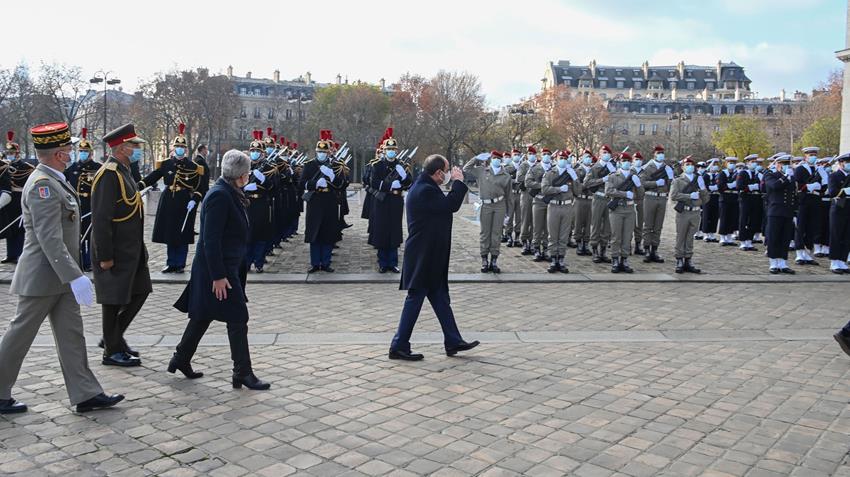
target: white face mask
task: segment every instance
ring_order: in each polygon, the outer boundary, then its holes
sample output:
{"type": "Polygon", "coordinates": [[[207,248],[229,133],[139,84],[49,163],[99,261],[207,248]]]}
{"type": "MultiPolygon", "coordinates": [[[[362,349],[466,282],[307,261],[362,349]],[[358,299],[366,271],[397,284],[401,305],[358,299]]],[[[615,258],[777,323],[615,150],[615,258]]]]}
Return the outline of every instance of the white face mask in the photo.
{"type": "Polygon", "coordinates": [[[444,171],[444,176],[442,181],[442,185],[446,185],[450,182],[451,178],[450,174],[448,171],[444,171]]]}

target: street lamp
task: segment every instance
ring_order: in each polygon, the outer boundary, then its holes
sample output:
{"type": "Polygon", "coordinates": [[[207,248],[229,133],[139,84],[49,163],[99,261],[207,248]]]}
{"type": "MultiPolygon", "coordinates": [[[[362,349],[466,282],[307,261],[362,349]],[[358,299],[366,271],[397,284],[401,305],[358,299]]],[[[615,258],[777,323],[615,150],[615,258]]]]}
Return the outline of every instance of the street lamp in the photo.
{"type": "MultiPolygon", "coordinates": [[[[113,85],[120,84],[121,80],[116,78],[109,78],[109,76],[112,72],[107,72],[99,71],[89,80],[91,84],[96,84],[103,83],[103,134],[102,139],[107,133],[107,87],[113,85]]],[[[105,141],[103,141],[103,158],[107,158],[107,145],[105,141]]]]}
{"type": "Polygon", "coordinates": [[[526,116],[533,116],[535,113],[534,109],[525,106],[521,106],[517,108],[513,108],[509,110],[509,114],[520,117],[519,126],[517,132],[513,139],[514,143],[513,147],[517,147],[516,144],[521,144],[524,138],[525,134],[526,120],[526,116]]]}
{"type": "Polygon", "coordinates": [[[677,159],[681,159],[681,142],[682,122],[690,120],[691,116],[688,114],[677,112],[670,115],[669,120],[678,122],[677,145],[677,159]]]}
{"type": "Polygon", "coordinates": [[[302,91],[297,99],[292,99],[288,100],[289,103],[293,103],[297,102],[298,105],[297,110],[297,135],[299,142],[303,139],[301,136],[302,110],[302,104],[312,102],[312,100],[308,98],[307,99],[302,91]]]}

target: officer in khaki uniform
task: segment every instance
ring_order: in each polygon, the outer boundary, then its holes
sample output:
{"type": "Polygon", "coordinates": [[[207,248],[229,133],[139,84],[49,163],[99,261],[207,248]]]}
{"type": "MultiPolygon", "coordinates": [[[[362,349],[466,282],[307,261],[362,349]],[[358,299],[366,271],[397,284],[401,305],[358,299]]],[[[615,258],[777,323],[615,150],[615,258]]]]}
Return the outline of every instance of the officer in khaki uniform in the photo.
{"type": "Polygon", "coordinates": [[[90,307],[93,302],[92,283],[81,271],[79,250],[80,232],[80,206],[74,190],[64,177],[64,169],[70,163],[72,138],[66,123],[52,123],[33,127],[31,132],[39,163],[23,186],[22,195],[23,226],[27,232],[22,254],[12,281],[10,292],[19,295],[16,314],[0,344],[0,414],[26,412],[27,406],[11,398],[11,390],[17,378],[23,361],[45,318],[49,318],[69,399],[79,413],[112,406],[123,400],[123,395],[107,396],[88,366],[83,324],[80,313],[80,303],[90,307]]]}
{"type": "Polygon", "coordinates": [[[608,175],[616,171],[609,146],[603,145],[600,150],[600,159],[591,169],[585,178],[583,185],[586,193],[592,194],[590,243],[592,249],[593,263],[610,263],[610,259],[606,255],[606,249],[611,238],[611,226],[609,217],[608,200],[605,193],[605,184],[608,180],[608,175]]]}
{"type": "Polygon", "coordinates": [[[533,253],[531,244],[533,225],[533,215],[532,210],[533,202],[533,198],[527,188],[525,182],[527,175],[531,168],[537,164],[537,149],[530,145],[527,149],[527,156],[526,161],[523,161],[518,168],[516,177],[521,193],[520,203],[521,223],[520,237],[523,246],[522,255],[530,255],[533,253]]]}
{"type": "Polygon", "coordinates": [[[630,253],[632,236],[634,232],[636,216],[635,203],[643,199],[644,191],[643,186],[638,176],[631,171],[632,156],[625,152],[620,155],[620,162],[618,171],[609,175],[605,187],[605,194],[609,201],[614,201],[615,207],[611,209],[610,216],[612,235],[612,274],[621,272],[632,273],[633,269],[628,265],[628,257],[630,253]],[[632,183],[627,185],[627,181],[632,183]]]}
{"type": "Polygon", "coordinates": [[[676,216],[676,235],[675,252],[676,262],[675,273],[681,273],[685,272],[694,273],[702,272],[692,264],[694,236],[698,229],[703,205],[709,202],[710,196],[704,177],[695,171],[695,163],[689,155],[682,162],[683,173],[673,180],[670,190],[670,200],[674,205],[674,209],[676,216]]]}
{"type": "Polygon", "coordinates": [[[552,168],[551,151],[545,147],[541,151],[542,158],[541,162],[530,169],[525,178],[525,185],[529,193],[533,198],[532,206],[533,224],[533,235],[534,261],[548,261],[547,251],[548,247],[547,238],[547,213],[548,207],[545,201],[542,192],[542,181],[544,174],[552,168]]]}
{"type": "MultiPolygon", "coordinates": [[[[634,237],[635,246],[633,254],[637,255],[644,255],[645,253],[641,244],[643,235],[644,223],[644,203],[642,200],[636,203],[636,223],[634,237]]],[[[643,155],[637,150],[633,155],[632,171],[640,177],[643,170],[643,155]]]]}
{"type": "Polygon", "coordinates": [[[463,167],[464,172],[475,177],[479,187],[479,196],[482,203],[480,214],[480,252],[482,260],[481,273],[491,272],[500,273],[497,261],[500,251],[501,233],[506,211],[506,204],[510,200],[512,192],[512,179],[510,175],[501,164],[502,153],[494,150],[490,153],[483,153],[470,159],[463,167]],[[485,163],[489,158],[489,164],[485,163]]]}
{"type": "Polygon", "coordinates": [[[518,170],[522,163],[519,150],[513,149],[510,156],[506,154],[503,156],[503,160],[505,169],[512,177],[512,193],[509,201],[507,205],[507,215],[505,225],[506,246],[511,247],[520,246],[520,232],[522,220],[521,211],[521,197],[522,195],[518,178],[518,170]]]}
{"type": "Polygon", "coordinates": [[[582,185],[569,160],[570,151],[563,151],[559,153],[556,167],[551,168],[544,176],[542,180],[542,193],[548,202],[547,219],[548,236],[549,244],[548,249],[551,256],[551,264],[547,272],[552,273],[559,271],[563,273],[569,273],[565,258],[568,242],[573,224],[575,199],[576,195],[581,193],[582,185]]]}
{"type": "Polygon", "coordinates": [[[639,176],[646,191],[645,201],[643,205],[643,245],[645,249],[644,263],[664,263],[664,259],[659,256],[657,252],[660,241],[667,206],[670,184],[674,178],[673,163],[665,159],[664,147],[658,144],[654,149],[654,157],[645,167],[639,176]]]}
{"type": "MultiPolygon", "coordinates": [[[[591,230],[591,206],[593,193],[583,188],[581,192],[576,197],[576,203],[574,207],[574,234],[577,244],[577,249],[576,254],[580,256],[588,256],[592,255],[589,245],[591,230]]],[[[583,184],[590,171],[595,159],[589,149],[585,149],[582,154],[580,160],[575,166],[575,170],[578,176],[578,181],[583,184]]]]}

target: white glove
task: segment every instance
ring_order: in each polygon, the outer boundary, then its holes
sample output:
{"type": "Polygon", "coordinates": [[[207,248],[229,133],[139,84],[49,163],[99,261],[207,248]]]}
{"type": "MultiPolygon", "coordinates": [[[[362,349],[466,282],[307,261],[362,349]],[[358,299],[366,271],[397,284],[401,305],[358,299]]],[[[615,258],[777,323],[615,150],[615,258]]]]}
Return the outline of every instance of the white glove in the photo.
{"type": "Polygon", "coordinates": [[[845,187],[843,190],[845,194],[846,195],[850,196],[850,187],[845,187]]]}
{"type": "Polygon", "coordinates": [[[196,201],[194,200],[190,200],[187,204],[187,211],[189,211],[193,210],[196,205],[196,201]]]}
{"type": "Polygon", "coordinates": [[[327,166],[321,166],[320,169],[321,173],[333,181],[335,177],[335,174],[331,168],[327,166]]]}
{"type": "Polygon", "coordinates": [[[668,179],[672,181],[672,180],[674,176],[674,172],[672,168],[673,167],[667,166],[665,168],[666,174],[667,172],[668,179]]]}
{"type": "Polygon", "coordinates": [[[261,184],[265,181],[265,175],[258,169],[253,169],[253,174],[261,184]]]}
{"type": "Polygon", "coordinates": [[[607,183],[609,179],[609,176],[607,175],[602,178],[602,179],[604,183],[607,183]]]}
{"type": "Polygon", "coordinates": [[[567,171],[570,175],[573,181],[577,180],[577,176],[576,172],[571,168],[568,168],[567,171]]]}
{"type": "Polygon", "coordinates": [[[325,178],[323,176],[322,178],[318,179],[316,183],[316,187],[319,188],[326,188],[327,186],[327,182],[325,178]]]}
{"type": "Polygon", "coordinates": [[[11,203],[11,196],[8,192],[3,192],[0,196],[0,209],[1,209],[10,203],[11,203]]]}
{"type": "Polygon", "coordinates": [[[706,188],[706,186],[704,180],[702,176],[698,176],[697,178],[698,182],[698,187],[703,190],[707,189],[706,188]]]}
{"type": "Polygon", "coordinates": [[[394,180],[391,184],[391,189],[400,189],[401,187],[401,185],[399,181],[398,180],[394,180]]]}
{"type": "Polygon", "coordinates": [[[807,184],[807,188],[809,192],[820,190],[821,190],[821,184],[819,183],[813,183],[811,184],[807,184]]]}
{"type": "Polygon", "coordinates": [[[659,179],[655,181],[655,182],[657,186],[664,186],[666,181],[664,180],[666,179],[659,179]]]}
{"type": "Polygon", "coordinates": [[[633,200],[634,195],[632,191],[626,191],[625,194],[627,199],[631,200],[632,198],[633,200]]]}
{"type": "Polygon", "coordinates": [[[747,188],[751,191],[758,191],[759,189],[759,184],[749,184],[747,188]]]}
{"type": "Polygon", "coordinates": [[[242,189],[245,191],[256,191],[258,188],[257,184],[255,183],[249,183],[242,189]]]}
{"type": "Polygon", "coordinates": [[[484,161],[488,160],[491,156],[491,154],[487,152],[483,152],[485,153],[481,153],[476,156],[475,157],[476,160],[480,161],[484,161]]]}
{"type": "Polygon", "coordinates": [[[395,169],[401,179],[401,180],[405,180],[407,176],[407,174],[403,166],[399,164],[395,165],[395,169]]]}
{"type": "Polygon", "coordinates": [[[611,162],[607,162],[609,163],[606,163],[606,167],[608,168],[609,172],[615,172],[616,168],[611,162]]]}
{"type": "Polygon", "coordinates": [[[567,184],[565,184],[560,186],[560,191],[563,192],[568,192],[569,188],[567,184]]]}
{"type": "Polygon", "coordinates": [[[708,188],[710,191],[714,192],[718,190],[718,186],[716,185],[709,185],[708,188]]]}
{"type": "Polygon", "coordinates": [[[641,187],[641,185],[639,177],[635,174],[634,174],[631,176],[633,184],[634,182],[635,187],[641,187]]]}
{"type": "Polygon", "coordinates": [[[732,189],[736,189],[737,187],[737,183],[735,182],[728,182],[727,184],[727,188],[732,189]]]}
{"type": "Polygon", "coordinates": [[[70,285],[76,301],[79,305],[90,306],[93,304],[94,298],[94,292],[91,280],[86,275],[81,275],[81,276],[71,281],[70,285]]]}
{"type": "Polygon", "coordinates": [[[697,191],[690,193],[690,198],[693,200],[698,200],[699,198],[699,192],[695,192],[697,191]]]}

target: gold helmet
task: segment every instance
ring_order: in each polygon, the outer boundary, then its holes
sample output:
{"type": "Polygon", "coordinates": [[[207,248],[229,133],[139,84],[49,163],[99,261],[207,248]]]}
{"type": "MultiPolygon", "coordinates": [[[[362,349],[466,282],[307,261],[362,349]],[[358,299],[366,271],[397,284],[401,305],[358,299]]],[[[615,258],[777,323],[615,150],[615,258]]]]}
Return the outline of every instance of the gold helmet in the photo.
{"type": "Polygon", "coordinates": [[[172,143],[172,147],[182,147],[187,148],[187,140],[185,136],[185,127],[186,127],[184,123],[180,123],[178,126],[178,135],[174,139],[172,143]]]}
{"type": "Polygon", "coordinates": [[[87,128],[82,128],[81,133],[81,138],[78,144],[78,151],[87,151],[92,152],[93,148],[91,144],[87,138],[87,128]]]}

